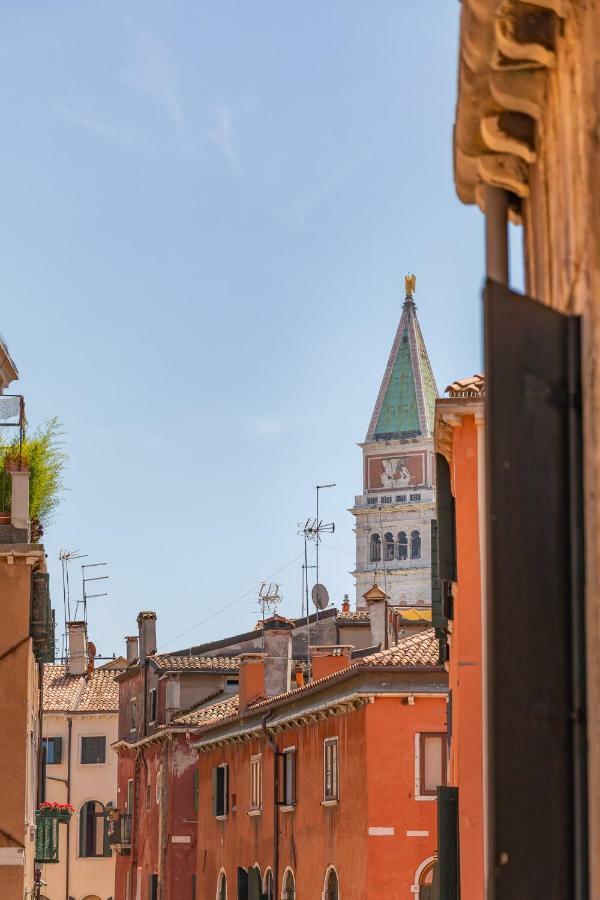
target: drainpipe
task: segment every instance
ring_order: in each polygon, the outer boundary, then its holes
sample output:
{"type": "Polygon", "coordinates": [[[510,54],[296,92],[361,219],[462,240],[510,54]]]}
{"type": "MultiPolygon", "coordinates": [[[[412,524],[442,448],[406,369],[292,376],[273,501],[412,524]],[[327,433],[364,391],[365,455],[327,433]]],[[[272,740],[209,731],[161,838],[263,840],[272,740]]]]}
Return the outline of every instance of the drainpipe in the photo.
{"type": "Polygon", "coordinates": [[[506,190],[486,184],[484,188],[485,218],[486,272],[487,278],[491,279],[502,285],[508,286],[509,280],[508,225],[508,194],[506,190]]]}
{"type": "MultiPolygon", "coordinates": [[[[67,758],[67,803],[71,802],[71,756],[72,734],[72,716],[67,719],[68,725],[67,758]]],[[[67,826],[66,856],[65,891],[65,900],[69,900],[70,892],[70,836],[71,820],[70,817],[67,826]]]]}
{"type": "Polygon", "coordinates": [[[275,895],[277,896],[279,880],[279,805],[278,801],[279,791],[279,774],[278,759],[279,751],[276,743],[267,730],[267,721],[272,714],[272,709],[262,719],[262,729],[264,737],[268,745],[273,752],[274,769],[273,770],[273,785],[274,789],[273,806],[274,829],[273,842],[273,869],[274,887],[275,895]]]}

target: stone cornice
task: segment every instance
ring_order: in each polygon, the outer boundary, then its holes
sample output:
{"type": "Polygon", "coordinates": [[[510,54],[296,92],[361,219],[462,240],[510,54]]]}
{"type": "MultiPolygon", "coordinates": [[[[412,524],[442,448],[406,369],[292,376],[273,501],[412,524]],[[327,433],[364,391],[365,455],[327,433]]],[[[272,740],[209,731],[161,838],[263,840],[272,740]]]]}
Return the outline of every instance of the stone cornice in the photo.
{"type": "Polygon", "coordinates": [[[556,65],[556,44],[566,6],[559,0],[463,0],[461,18],[458,98],[454,131],[454,171],[456,190],[461,201],[468,204],[477,203],[484,210],[483,184],[488,184],[506,189],[511,195],[510,214],[513,221],[520,221],[522,199],[529,195],[528,167],[535,162],[538,127],[545,105],[547,72],[556,65]]]}

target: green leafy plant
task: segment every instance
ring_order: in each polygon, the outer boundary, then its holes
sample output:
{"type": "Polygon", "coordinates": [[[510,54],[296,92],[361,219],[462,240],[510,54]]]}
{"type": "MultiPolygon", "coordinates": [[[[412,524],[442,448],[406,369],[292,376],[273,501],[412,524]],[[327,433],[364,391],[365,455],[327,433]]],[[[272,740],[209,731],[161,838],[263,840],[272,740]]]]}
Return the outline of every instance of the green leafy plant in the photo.
{"type": "Polygon", "coordinates": [[[63,477],[67,456],[64,451],[63,432],[61,424],[57,418],[53,418],[35,430],[30,437],[26,431],[20,448],[18,437],[13,439],[6,445],[0,447],[0,505],[7,509],[7,501],[10,497],[10,476],[7,470],[10,465],[20,463],[28,468],[30,473],[29,490],[29,513],[31,524],[32,540],[40,540],[44,530],[52,520],[64,490],[63,477]]]}

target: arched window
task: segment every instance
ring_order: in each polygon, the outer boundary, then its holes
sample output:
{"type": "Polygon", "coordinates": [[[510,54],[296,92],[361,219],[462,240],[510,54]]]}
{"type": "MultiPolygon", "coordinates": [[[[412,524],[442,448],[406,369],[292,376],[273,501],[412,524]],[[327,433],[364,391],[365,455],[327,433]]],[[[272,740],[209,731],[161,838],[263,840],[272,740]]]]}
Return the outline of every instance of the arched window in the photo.
{"type": "Polygon", "coordinates": [[[108,842],[107,819],[103,804],[98,801],[86,801],[80,809],[79,834],[79,855],[84,858],[103,857],[111,856],[111,850],[108,842]]]}
{"type": "Polygon", "coordinates": [[[264,900],[275,900],[274,882],[272,870],[267,868],[264,878],[264,882],[263,886],[264,890],[264,900]]]}
{"type": "Polygon", "coordinates": [[[296,896],[295,887],[295,881],[293,872],[288,868],[284,874],[282,885],[282,900],[295,900],[296,896]]]}
{"type": "Polygon", "coordinates": [[[421,538],[419,530],[413,530],[411,533],[411,559],[421,559],[421,538]]]}
{"type": "Polygon", "coordinates": [[[227,881],[225,872],[221,870],[218,880],[216,900],[227,900],[227,881]]]}
{"type": "Polygon", "coordinates": [[[398,532],[397,553],[397,560],[406,560],[408,556],[408,545],[407,534],[403,531],[398,532]]]}
{"type": "Polygon", "coordinates": [[[339,900],[339,888],[337,872],[333,867],[330,867],[327,872],[325,882],[323,896],[323,900],[339,900]]]}
{"type": "Polygon", "coordinates": [[[379,534],[376,533],[371,535],[370,542],[370,562],[379,562],[381,559],[381,540],[379,534]]]}
{"type": "Polygon", "coordinates": [[[384,536],[384,557],[385,561],[392,561],[394,558],[394,538],[392,532],[387,532],[384,536]]]}

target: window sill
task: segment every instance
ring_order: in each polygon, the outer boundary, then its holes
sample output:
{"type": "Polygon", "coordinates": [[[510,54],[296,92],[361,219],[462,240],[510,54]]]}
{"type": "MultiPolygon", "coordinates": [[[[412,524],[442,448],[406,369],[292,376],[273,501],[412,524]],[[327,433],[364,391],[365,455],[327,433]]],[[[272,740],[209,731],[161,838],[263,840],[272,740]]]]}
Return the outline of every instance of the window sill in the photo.
{"type": "Polygon", "coordinates": [[[337,806],[338,804],[338,799],[336,798],[334,799],[325,800],[321,801],[321,806],[326,807],[330,807],[337,806]]]}
{"type": "Polygon", "coordinates": [[[295,811],[295,804],[290,804],[292,805],[283,805],[279,806],[280,813],[281,812],[286,813],[295,811]]]}
{"type": "Polygon", "coordinates": [[[428,795],[424,795],[418,794],[413,798],[417,801],[435,801],[437,800],[437,796],[436,794],[428,795]]]}
{"type": "Polygon", "coordinates": [[[252,809],[247,812],[248,817],[249,816],[256,817],[261,815],[262,813],[262,809],[252,809]]]}
{"type": "Polygon", "coordinates": [[[224,814],[222,815],[216,815],[215,818],[218,821],[226,821],[228,818],[228,814],[224,814]]]}

